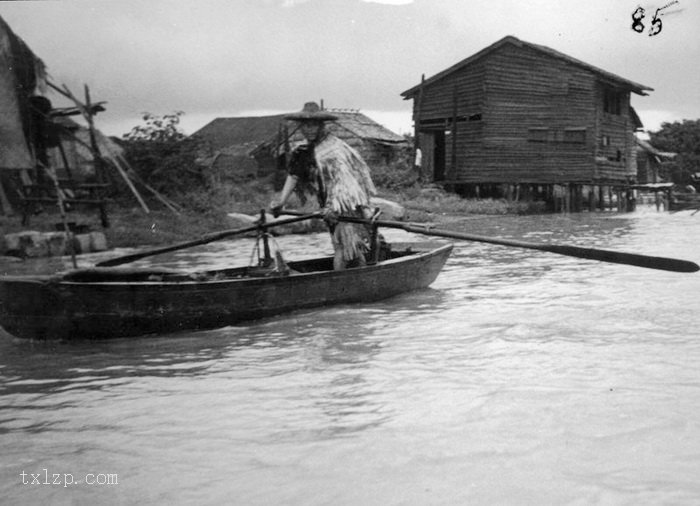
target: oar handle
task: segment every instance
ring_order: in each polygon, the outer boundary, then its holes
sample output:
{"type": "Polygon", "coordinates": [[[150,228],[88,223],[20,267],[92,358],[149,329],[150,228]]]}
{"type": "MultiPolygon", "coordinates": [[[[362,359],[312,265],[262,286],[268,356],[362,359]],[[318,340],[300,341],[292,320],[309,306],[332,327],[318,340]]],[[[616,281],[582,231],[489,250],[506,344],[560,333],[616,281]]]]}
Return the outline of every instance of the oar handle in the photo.
{"type": "Polygon", "coordinates": [[[227,230],[222,231],[205,235],[199,239],[178,243],[171,245],[147,250],[127,255],[106,260],[95,264],[98,267],[110,267],[132,262],[147,257],[169,252],[205,244],[221,239],[262,229],[266,229],[320,217],[319,213],[299,213],[297,217],[284,219],[263,223],[257,223],[243,228],[227,230]]]}

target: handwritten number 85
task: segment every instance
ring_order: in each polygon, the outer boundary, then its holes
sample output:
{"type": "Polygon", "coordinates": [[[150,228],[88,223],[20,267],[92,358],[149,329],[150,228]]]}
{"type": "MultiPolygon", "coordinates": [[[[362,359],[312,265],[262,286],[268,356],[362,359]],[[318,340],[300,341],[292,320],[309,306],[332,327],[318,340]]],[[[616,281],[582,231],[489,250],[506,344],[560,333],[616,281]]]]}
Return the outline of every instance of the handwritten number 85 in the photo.
{"type": "MultiPolygon", "coordinates": [[[[641,20],[645,17],[645,10],[641,7],[639,7],[633,12],[632,17],[633,20],[631,28],[635,31],[639,33],[643,32],[645,27],[641,20]]],[[[657,17],[658,14],[661,9],[657,9],[652,19],[651,24],[649,31],[649,36],[653,36],[659,34],[662,29],[662,23],[661,19],[657,17]]]]}

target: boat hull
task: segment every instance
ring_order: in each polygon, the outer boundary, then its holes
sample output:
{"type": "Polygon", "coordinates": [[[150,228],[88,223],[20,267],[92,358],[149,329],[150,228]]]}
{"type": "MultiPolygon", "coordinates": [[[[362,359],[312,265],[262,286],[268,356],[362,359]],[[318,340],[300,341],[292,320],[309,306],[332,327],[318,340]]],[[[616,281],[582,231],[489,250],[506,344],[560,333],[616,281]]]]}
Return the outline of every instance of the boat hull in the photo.
{"type": "MultiPolygon", "coordinates": [[[[295,310],[333,304],[375,301],[429,286],[434,281],[451,252],[452,246],[446,245],[427,251],[416,251],[370,266],[339,271],[327,270],[294,273],[288,276],[250,277],[204,281],[191,280],[172,282],[146,281],[77,281],[47,277],[6,276],[0,280],[0,326],[16,337],[38,339],[81,339],[121,337],[215,328],[295,310]]],[[[332,258],[314,261],[330,267],[332,258]]]]}

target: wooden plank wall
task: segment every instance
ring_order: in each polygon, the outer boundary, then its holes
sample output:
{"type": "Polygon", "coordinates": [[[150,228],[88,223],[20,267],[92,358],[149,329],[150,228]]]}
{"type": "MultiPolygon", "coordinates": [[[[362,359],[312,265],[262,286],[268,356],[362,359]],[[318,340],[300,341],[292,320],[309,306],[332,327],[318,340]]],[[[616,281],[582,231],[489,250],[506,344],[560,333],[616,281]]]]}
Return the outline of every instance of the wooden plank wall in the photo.
{"type": "Polygon", "coordinates": [[[484,147],[481,166],[474,169],[490,180],[508,182],[531,182],[540,183],[587,181],[591,179],[594,165],[595,78],[589,73],[563,61],[547,57],[527,47],[518,47],[508,44],[490,54],[487,74],[488,104],[485,116],[484,147]],[[582,128],[586,130],[584,144],[564,142],[565,129],[582,128]],[[535,140],[538,130],[545,141],[535,140]]]}
{"type": "MultiPolygon", "coordinates": [[[[546,56],[531,48],[506,44],[467,66],[424,88],[420,105],[414,99],[414,118],[418,119],[421,131],[436,128],[451,132],[453,115],[457,114],[456,165],[452,167],[451,156],[446,157],[446,179],[453,182],[476,183],[583,183],[597,180],[622,181],[633,171],[634,144],[628,116],[629,98],[624,101],[624,109],[618,117],[602,112],[602,89],[594,74],[562,60],[546,56]],[[610,137],[611,144],[623,146],[624,162],[600,161],[601,130],[610,137]],[[570,142],[571,129],[585,130],[585,143],[570,142]],[[481,114],[483,119],[468,121],[474,114],[481,114]],[[455,86],[458,90],[457,103],[454,99],[455,86]],[[542,137],[541,141],[534,140],[533,135],[542,137]]],[[[454,144],[449,132],[445,142],[449,155],[454,144]]]]}
{"type": "MultiPolygon", "coordinates": [[[[629,114],[630,102],[630,93],[626,92],[622,101],[620,114],[613,114],[602,111],[602,105],[598,111],[596,121],[596,178],[607,181],[612,180],[623,181],[636,177],[636,150],[632,122],[629,114]],[[619,150],[620,154],[619,159],[617,154],[619,150]]],[[[598,83],[596,90],[596,100],[598,104],[602,104],[606,87],[603,83],[598,83]]]]}
{"type": "Polygon", "coordinates": [[[485,67],[483,62],[478,61],[459,71],[426,87],[421,100],[414,100],[414,118],[418,118],[422,121],[443,120],[449,123],[453,113],[453,92],[456,85],[459,93],[457,115],[467,115],[482,112],[485,99],[484,79],[485,75],[485,67]]]}

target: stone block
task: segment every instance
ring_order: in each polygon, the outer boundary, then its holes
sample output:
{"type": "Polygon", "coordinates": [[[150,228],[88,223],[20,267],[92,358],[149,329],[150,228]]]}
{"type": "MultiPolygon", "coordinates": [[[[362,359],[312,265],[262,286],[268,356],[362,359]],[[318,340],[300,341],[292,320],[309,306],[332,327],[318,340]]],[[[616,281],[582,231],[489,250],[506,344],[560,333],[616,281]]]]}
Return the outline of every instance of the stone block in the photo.
{"type": "Polygon", "coordinates": [[[49,232],[44,234],[47,243],[49,256],[62,256],[66,255],[68,242],[65,232],[49,232]]]}
{"type": "Polygon", "coordinates": [[[76,254],[87,253],[91,251],[91,240],[89,232],[88,234],[78,234],[74,235],[74,238],[73,242],[76,254]]]}
{"type": "Polygon", "coordinates": [[[106,237],[104,233],[100,232],[90,232],[90,248],[92,252],[99,252],[108,250],[108,246],[106,237]]]}
{"type": "Polygon", "coordinates": [[[46,239],[43,234],[37,231],[25,231],[6,235],[5,234],[6,251],[11,254],[17,256],[33,258],[44,257],[48,255],[48,245],[46,239]]]}

